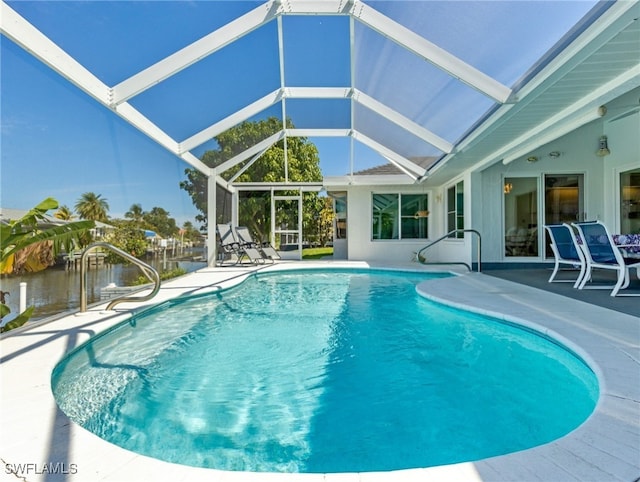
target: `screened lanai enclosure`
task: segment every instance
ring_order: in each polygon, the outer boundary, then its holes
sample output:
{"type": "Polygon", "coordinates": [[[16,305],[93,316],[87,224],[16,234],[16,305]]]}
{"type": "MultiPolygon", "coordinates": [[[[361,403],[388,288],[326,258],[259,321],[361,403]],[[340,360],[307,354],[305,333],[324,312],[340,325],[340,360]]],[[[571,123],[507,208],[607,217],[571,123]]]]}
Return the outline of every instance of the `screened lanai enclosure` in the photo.
{"type": "MultiPolygon", "coordinates": [[[[338,202],[335,240],[347,236],[344,193],[355,186],[378,186],[370,196],[370,240],[426,239],[454,227],[469,227],[468,203],[466,222],[462,193],[474,194],[460,179],[472,164],[512,163],[537,146],[601,117],[600,104],[637,85],[637,2],[557,1],[463,1],[277,0],[270,1],[122,2],[2,2],[1,33],[185,162],[191,183],[197,184],[211,234],[216,223],[247,224],[261,240],[301,247],[306,240],[304,206],[328,192],[338,202]],[[563,82],[576,66],[599,53],[607,68],[592,68],[573,89],[563,82]],[[138,22],[152,23],[153,29],[136,29],[138,22]],[[397,186],[415,186],[403,194],[397,186]],[[605,48],[614,37],[618,35],[615,47],[605,48]],[[438,218],[432,217],[438,203],[438,218]]],[[[209,235],[209,261],[217,258],[214,237],[209,235]]]]}

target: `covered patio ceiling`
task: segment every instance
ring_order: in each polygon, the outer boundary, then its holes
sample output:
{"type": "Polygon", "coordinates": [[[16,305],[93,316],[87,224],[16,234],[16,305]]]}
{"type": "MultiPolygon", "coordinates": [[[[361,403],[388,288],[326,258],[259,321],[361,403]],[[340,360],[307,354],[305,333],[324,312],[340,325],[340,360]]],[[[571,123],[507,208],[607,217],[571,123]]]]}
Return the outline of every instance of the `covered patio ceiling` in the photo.
{"type": "Polygon", "coordinates": [[[99,2],[104,15],[95,15],[96,2],[50,2],[35,11],[26,7],[33,2],[1,2],[1,32],[165,148],[228,189],[231,178],[224,172],[238,164],[246,168],[275,143],[301,135],[320,146],[322,174],[334,183],[357,182],[357,172],[387,162],[396,167],[406,183],[442,183],[471,166],[507,162],[602,115],[598,107],[640,84],[640,3],[633,1],[605,2],[469,2],[346,0],[274,0],[270,1],[136,2],[99,2]],[[280,120],[283,128],[212,168],[199,159],[206,150],[217,148],[215,137],[240,123],[273,117],[280,120]],[[135,24],[154,21],[154,37],[138,38],[135,24]],[[86,3],[93,3],[93,16],[87,16],[86,3]],[[287,129],[287,118],[296,127],[287,129]]]}

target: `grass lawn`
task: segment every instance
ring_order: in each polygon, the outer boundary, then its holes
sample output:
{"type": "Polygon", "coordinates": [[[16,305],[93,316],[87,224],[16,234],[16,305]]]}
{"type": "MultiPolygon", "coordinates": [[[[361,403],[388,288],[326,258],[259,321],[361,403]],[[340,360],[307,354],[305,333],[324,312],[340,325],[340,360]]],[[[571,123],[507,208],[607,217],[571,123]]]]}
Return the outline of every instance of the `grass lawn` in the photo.
{"type": "Polygon", "coordinates": [[[307,248],[303,249],[302,256],[303,260],[310,260],[319,259],[323,257],[333,255],[333,247],[321,247],[317,248],[307,248]]]}

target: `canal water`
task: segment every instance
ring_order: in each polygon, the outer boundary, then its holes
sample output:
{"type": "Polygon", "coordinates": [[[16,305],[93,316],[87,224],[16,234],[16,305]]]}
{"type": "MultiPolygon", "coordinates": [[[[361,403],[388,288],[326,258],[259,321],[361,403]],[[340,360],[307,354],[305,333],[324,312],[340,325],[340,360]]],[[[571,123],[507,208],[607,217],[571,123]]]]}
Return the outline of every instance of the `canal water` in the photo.
{"type": "MultiPolygon", "coordinates": [[[[0,280],[0,288],[4,293],[9,292],[5,299],[13,314],[19,312],[20,282],[27,282],[27,291],[26,302],[27,306],[35,306],[35,310],[31,320],[35,320],[48,317],[69,310],[78,310],[80,306],[80,269],[67,269],[63,267],[52,267],[40,272],[18,275],[2,276],[0,280]]],[[[99,267],[92,266],[87,272],[87,300],[89,304],[100,301],[100,290],[113,282],[116,286],[130,286],[142,273],[136,265],[113,265],[105,264],[99,267]]],[[[160,258],[144,259],[144,262],[152,266],[160,272],[180,267],[189,272],[205,267],[205,261],[171,260],[164,260],[160,258]]]]}

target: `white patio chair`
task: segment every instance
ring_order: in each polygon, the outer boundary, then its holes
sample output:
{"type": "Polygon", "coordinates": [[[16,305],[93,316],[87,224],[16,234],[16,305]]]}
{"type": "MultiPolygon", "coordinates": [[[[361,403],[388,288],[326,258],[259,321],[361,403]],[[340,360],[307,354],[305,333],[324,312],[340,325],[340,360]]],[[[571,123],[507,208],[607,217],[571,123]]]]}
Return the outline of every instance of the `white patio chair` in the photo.
{"type": "Polygon", "coordinates": [[[549,283],[556,282],[574,282],[573,288],[577,288],[582,280],[585,274],[587,266],[585,257],[579,245],[572,227],[566,223],[555,225],[544,225],[550,237],[551,241],[551,248],[555,257],[555,264],[554,269],[548,281],[549,283]],[[580,270],[576,280],[559,280],[555,279],[561,264],[573,266],[572,267],[581,269],[580,270]]]}
{"type": "Polygon", "coordinates": [[[585,289],[586,284],[591,278],[593,268],[614,270],[618,272],[617,283],[613,286],[589,286],[588,289],[604,289],[613,288],[610,296],[640,296],[640,293],[618,295],[619,290],[627,288],[630,282],[630,268],[640,268],[640,259],[634,258],[625,258],[615,244],[611,235],[605,225],[599,221],[573,223],[578,230],[581,240],[581,246],[584,252],[586,260],[586,271],[578,287],[580,289],[585,289]]]}

